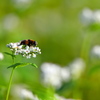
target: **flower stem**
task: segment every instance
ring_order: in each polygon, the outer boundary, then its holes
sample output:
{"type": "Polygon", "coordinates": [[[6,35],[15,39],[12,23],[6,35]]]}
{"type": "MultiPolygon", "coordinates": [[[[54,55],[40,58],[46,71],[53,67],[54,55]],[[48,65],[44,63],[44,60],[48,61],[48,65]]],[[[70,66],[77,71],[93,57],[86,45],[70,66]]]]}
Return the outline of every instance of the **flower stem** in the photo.
{"type": "Polygon", "coordinates": [[[83,58],[86,62],[87,64],[89,55],[90,44],[92,36],[93,35],[88,33],[83,41],[83,42],[81,50],[81,55],[80,53],[81,58],[83,58]]]}
{"type": "Polygon", "coordinates": [[[14,71],[15,68],[13,68],[11,73],[9,82],[8,87],[6,98],[6,100],[8,100],[10,90],[12,81],[12,79],[14,71]]]}

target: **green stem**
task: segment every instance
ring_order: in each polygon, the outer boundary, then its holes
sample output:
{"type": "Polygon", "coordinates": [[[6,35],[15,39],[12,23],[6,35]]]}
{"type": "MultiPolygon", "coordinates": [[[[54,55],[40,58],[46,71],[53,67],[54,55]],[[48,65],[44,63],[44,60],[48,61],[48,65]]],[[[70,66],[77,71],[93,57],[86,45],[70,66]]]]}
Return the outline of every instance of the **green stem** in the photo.
{"type": "Polygon", "coordinates": [[[12,81],[12,79],[14,71],[15,68],[13,68],[11,73],[9,82],[8,87],[6,98],[6,100],[8,100],[10,90],[12,81]]]}
{"type": "Polygon", "coordinates": [[[89,56],[90,52],[89,54],[90,51],[91,43],[93,35],[92,33],[87,33],[87,34],[83,42],[82,48],[81,51],[81,55],[80,55],[83,60],[84,58],[84,60],[86,64],[86,66],[84,67],[86,67],[84,72],[83,75],[81,82],[82,82],[81,85],[82,85],[81,89],[82,87],[82,92],[81,97],[82,95],[82,100],[87,100],[88,96],[88,75],[87,75],[90,67],[90,63],[89,56]]]}
{"type": "Polygon", "coordinates": [[[92,35],[88,33],[83,41],[82,47],[81,50],[81,55],[80,53],[81,58],[83,58],[86,62],[87,63],[88,58],[89,54],[90,44],[92,35]]]}
{"type": "MultiPolygon", "coordinates": [[[[14,65],[15,56],[12,56],[13,63],[14,65]]],[[[12,54],[13,55],[14,55],[13,51],[12,54]]]]}

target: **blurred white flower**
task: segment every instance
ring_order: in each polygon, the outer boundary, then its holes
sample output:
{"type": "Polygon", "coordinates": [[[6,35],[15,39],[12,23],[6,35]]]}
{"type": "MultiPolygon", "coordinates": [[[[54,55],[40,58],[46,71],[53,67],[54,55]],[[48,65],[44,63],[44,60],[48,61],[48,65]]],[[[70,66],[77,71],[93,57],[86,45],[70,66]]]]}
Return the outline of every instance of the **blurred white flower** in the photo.
{"type": "Polygon", "coordinates": [[[28,99],[35,100],[39,100],[37,97],[32,94],[32,92],[26,89],[21,89],[20,93],[22,94],[20,94],[23,99],[27,98],[28,99]]]}
{"type": "Polygon", "coordinates": [[[15,7],[15,8],[22,9],[27,9],[29,6],[30,8],[30,6],[34,0],[12,0],[12,2],[15,7]]]}
{"type": "Polygon", "coordinates": [[[15,55],[22,55],[22,56],[27,58],[36,57],[37,54],[41,54],[41,49],[40,51],[39,47],[30,46],[26,45],[28,46],[24,45],[20,45],[20,42],[16,42],[18,43],[11,43],[7,44],[7,47],[10,48],[10,49],[13,53],[15,55]]]}
{"type": "Polygon", "coordinates": [[[73,61],[70,65],[70,69],[72,77],[72,79],[78,79],[81,75],[83,71],[84,73],[85,65],[85,64],[83,60],[79,58],[77,58],[77,59],[73,61]]]}
{"type": "Polygon", "coordinates": [[[9,31],[13,30],[14,29],[18,26],[20,21],[19,20],[18,16],[17,16],[13,14],[9,14],[5,16],[3,21],[3,25],[4,29],[8,30],[9,31]]]}
{"type": "Polygon", "coordinates": [[[11,90],[12,98],[13,96],[14,100],[38,100],[40,99],[29,90],[24,87],[25,86],[19,85],[15,85],[17,86],[13,86],[13,88],[11,90]]]}
{"type": "Polygon", "coordinates": [[[92,53],[92,55],[99,57],[100,57],[100,46],[98,45],[97,45],[93,47],[91,51],[92,53]]]}
{"type": "Polygon", "coordinates": [[[60,88],[61,87],[63,82],[69,82],[71,78],[72,79],[75,80],[79,78],[84,70],[85,68],[85,64],[83,60],[79,58],[78,58],[72,62],[68,67],[62,67],[58,65],[51,63],[44,63],[41,65],[42,79],[41,79],[44,84],[47,85],[51,85],[55,88],[60,88]]]}
{"type": "Polygon", "coordinates": [[[100,10],[97,10],[93,11],[88,8],[84,8],[86,9],[83,9],[80,16],[81,22],[85,25],[90,25],[96,23],[100,24],[98,23],[100,23],[100,10]]]}
{"type": "Polygon", "coordinates": [[[70,73],[68,69],[66,68],[62,68],[58,65],[51,63],[43,63],[41,66],[42,76],[43,78],[42,79],[43,83],[47,85],[51,85],[56,88],[60,88],[62,84],[62,82],[67,81],[70,79],[70,73]]]}
{"type": "Polygon", "coordinates": [[[84,25],[88,25],[92,23],[93,21],[93,13],[89,8],[85,8],[84,10],[83,8],[81,15],[80,14],[81,21],[84,25]]]}
{"type": "Polygon", "coordinates": [[[94,10],[93,16],[94,14],[93,18],[94,16],[94,22],[100,23],[100,10],[96,10],[95,12],[94,10]]]}
{"type": "Polygon", "coordinates": [[[60,69],[60,73],[62,81],[66,82],[70,80],[71,78],[70,68],[68,67],[63,67],[61,68],[60,69]]]}
{"type": "Polygon", "coordinates": [[[4,56],[1,52],[0,54],[0,60],[3,60],[4,58],[4,56]]]}

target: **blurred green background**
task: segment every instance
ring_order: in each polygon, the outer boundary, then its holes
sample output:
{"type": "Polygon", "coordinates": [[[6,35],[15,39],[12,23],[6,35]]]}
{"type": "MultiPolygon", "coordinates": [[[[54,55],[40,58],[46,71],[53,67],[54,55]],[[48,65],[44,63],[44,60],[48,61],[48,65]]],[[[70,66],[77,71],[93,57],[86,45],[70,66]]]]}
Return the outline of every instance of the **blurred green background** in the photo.
{"type": "MultiPolygon", "coordinates": [[[[96,59],[95,58],[91,59],[90,49],[95,45],[100,43],[100,31],[98,26],[98,28],[94,28],[94,26],[90,27],[84,27],[80,20],[79,16],[83,9],[86,7],[90,8],[91,10],[100,9],[100,1],[96,0],[0,0],[0,52],[10,52],[10,51],[6,46],[6,44],[13,42],[18,42],[25,39],[32,39],[37,41],[38,42],[38,46],[41,50],[42,54],[37,56],[36,58],[28,59],[23,59],[20,57],[16,57],[16,62],[20,61],[25,62],[32,62],[36,64],[39,68],[28,67],[24,67],[16,69],[13,78],[13,84],[26,84],[30,87],[33,92],[34,93],[39,94],[43,93],[45,89],[44,88],[41,84],[40,79],[40,67],[42,63],[47,62],[51,62],[59,65],[63,67],[68,65],[70,63],[75,59],[80,57],[84,60],[86,64],[86,68],[80,79],[64,84],[61,89],[57,90],[55,90],[55,94],[56,93],[67,98],[79,99],[86,100],[100,100],[100,67],[99,69],[100,63],[99,59],[100,58],[96,59]],[[91,75],[88,73],[92,73],[91,75]],[[83,41],[86,40],[85,42],[83,41]]],[[[4,54],[4,59],[0,61],[0,100],[5,100],[6,91],[8,83],[11,70],[6,68],[12,64],[12,60],[10,56],[4,54]]]]}

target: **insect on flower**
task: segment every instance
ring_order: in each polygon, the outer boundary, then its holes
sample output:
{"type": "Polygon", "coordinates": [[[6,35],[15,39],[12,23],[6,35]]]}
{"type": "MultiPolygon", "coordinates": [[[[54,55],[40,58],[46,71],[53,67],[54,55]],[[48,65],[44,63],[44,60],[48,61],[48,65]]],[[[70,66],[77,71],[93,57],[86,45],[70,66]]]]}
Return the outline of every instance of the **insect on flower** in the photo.
{"type": "Polygon", "coordinates": [[[27,40],[23,40],[19,42],[15,43],[11,43],[7,44],[7,47],[10,48],[10,49],[13,53],[15,55],[22,55],[22,56],[27,58],[36,57],[37,54],[41,54],[41,49],[38,49],[40,48],[35,46],[37,46],[37,42],[33,40],[29,39],[27,40]]]}
{"type": "Polygon", "coordinates": [[[27,40],[22,40],[20,43],[20,45],[28,45],[30,48],[30,46],[34,46],[34,48],[37,44],[37,42],[33,40],[29,39],[27,40]]]}

